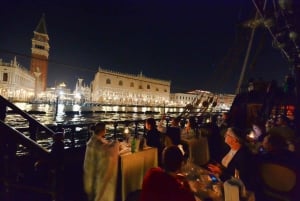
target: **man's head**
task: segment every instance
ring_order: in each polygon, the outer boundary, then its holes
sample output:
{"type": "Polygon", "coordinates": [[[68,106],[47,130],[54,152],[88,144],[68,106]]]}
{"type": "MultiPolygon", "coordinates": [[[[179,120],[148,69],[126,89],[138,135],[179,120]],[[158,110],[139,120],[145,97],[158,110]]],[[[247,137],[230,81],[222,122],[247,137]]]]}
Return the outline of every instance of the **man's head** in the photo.
{"type": "Polygon", "coordinates": [[[173,145],[173,146],[166,147],[164,151],[163,152],[163,163],[164,167],[167,172],[176,172],[181,169],[181,168],[183,161],[183,155],[181,151],[177,146],[173,145]]]}
{"type": "Polygon", "coordinates": [[[101,137],[104,137],[106,130],[105,126],[106,126],[104,122],[100,122],[96,124],[92,129],[94,130],[94,134],[101,137]]]}

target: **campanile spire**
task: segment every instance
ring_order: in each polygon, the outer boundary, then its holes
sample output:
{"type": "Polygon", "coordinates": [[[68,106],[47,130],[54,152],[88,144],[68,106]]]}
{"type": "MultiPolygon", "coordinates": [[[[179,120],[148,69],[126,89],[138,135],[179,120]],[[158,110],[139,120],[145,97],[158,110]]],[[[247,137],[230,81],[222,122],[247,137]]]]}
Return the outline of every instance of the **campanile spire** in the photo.
{"type": "Polygon", "coordinates": [[[46,90],[47,84],[48,63],[49,51],[50,48],[49,43],[49,35],[48,37],[45,19],[45,14],[43,14],[37,26],[34,31],[33,30],[34,35],[32,39],[31,56],[31,64],[30,69],[31,73],[35,76],[36,80],[36,93],[38,93],[46,90]]]}

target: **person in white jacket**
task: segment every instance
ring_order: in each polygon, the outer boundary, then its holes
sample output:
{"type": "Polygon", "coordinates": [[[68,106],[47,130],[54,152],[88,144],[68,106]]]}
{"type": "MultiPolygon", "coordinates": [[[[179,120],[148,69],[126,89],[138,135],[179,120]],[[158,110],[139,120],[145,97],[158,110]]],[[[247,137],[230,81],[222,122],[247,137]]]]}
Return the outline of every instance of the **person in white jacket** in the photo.
{"type": "Polygon", "coordinates": [[[104,122],[100,122],[95,125],[94,129],[94,133],[91,137],[87,144],[85,156],[84,161],[84,189],[87,195],[89,201],[110,201],[115,200],[116,195],[117,177],[118,159],[119,147],[119,143],[114,141],[110,142],[104,138],[106,131],[104,122]]]}

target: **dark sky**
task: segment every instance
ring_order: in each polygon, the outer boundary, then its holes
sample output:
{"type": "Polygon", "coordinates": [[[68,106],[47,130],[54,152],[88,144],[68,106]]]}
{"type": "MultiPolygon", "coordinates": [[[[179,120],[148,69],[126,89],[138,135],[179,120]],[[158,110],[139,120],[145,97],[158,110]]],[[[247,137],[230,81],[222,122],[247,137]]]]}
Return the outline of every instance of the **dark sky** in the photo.
{"type": "MultiPolygon", "coordinates": [[[[234,93],[236,88],[247,46],[248,29],[243,28],[241,33],[238,28],[240,24],[254,16],[254,9],[251,0],[134,0],[71,0],[5,0],[1,0],[0,27],[0,58],[11,59],[16,56],[23,66],[29,68],[31,49],[31,39],[35,28],[43,12],[45,14],[50,46],[48,81],[50,87],[65,80],[69,88],[74,89],[77,78],[83,78],[88,85],[92,80],[99,66],[106,69],[132,74],[137,74],[141,72],[146,76],[166,80],[171,80],[172,92],[183,92],[196,89],[208,90],[216,92],[234,93]]],[[[268,81],[272,79],[282,82],[289,69],[288,64],[278,50],[272,48],[270,36],[262,34],[264,30],[258,30],[250,59],[250,64],[244,80],[254,77],[268,81]]]]}

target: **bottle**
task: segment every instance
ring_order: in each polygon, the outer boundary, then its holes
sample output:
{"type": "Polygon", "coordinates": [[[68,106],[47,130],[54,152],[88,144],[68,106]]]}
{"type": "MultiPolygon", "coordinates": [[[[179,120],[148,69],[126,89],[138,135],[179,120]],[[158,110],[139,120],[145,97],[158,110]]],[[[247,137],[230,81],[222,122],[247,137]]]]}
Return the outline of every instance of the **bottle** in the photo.
{"type": "Polygon", "coordinates": [[[136,150],[136,138],[134,137],[131,141],[131,151],[133,154],[136,150]]]}

